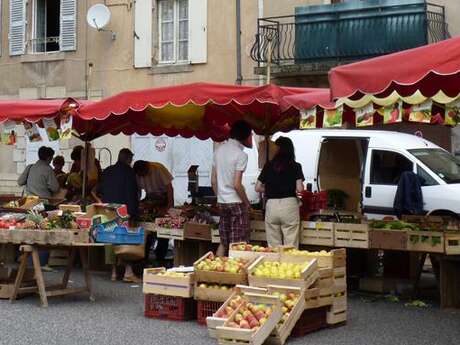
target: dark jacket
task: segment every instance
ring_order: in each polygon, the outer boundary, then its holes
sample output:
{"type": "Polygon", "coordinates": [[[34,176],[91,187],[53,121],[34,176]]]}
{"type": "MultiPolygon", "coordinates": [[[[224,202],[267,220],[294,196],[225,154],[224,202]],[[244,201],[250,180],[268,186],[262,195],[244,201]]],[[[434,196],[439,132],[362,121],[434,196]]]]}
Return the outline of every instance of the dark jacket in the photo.
{"type": "Polygon", "coordinates": [[[112,203],[127,204],[128,212],[131,217],[136,217],[138,213],[139,202],[138,197],[138,187],[135,173],[131,167],[125,164],[118,162],[103,171],[101,181],[97,190],[98,193],[101,197],[103,202],[108,203],[112,203]]]}
{"type": "Polygon", "coordinates": [[[397,190],[394,201],[394,207],[396,214],[399,218],[404,214],[411,215],[418,215],[423,214],[423,198],[421,186],[421,181],[419,176],[412,172],[406,171],[401,174],[398,185],[397,190]]]}

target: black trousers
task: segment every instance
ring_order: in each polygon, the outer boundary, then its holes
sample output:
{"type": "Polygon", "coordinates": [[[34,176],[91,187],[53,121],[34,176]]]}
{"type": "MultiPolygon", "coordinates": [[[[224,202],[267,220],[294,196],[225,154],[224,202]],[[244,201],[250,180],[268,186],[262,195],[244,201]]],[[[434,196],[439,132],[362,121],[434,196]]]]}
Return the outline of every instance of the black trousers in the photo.
{"type": "Polygon", "coordinates": [[[150,251],[150,249],[155,242],[155,240],[157,241],[157,245],[155,249],[155,255],[157,260],[164,260],[167,254],[169,243],[169,239],[159,238],[158,239],[156,233],[149,233],[147,236],[145,243],[145,256],[146,260],[148,259],[150,251]]]}

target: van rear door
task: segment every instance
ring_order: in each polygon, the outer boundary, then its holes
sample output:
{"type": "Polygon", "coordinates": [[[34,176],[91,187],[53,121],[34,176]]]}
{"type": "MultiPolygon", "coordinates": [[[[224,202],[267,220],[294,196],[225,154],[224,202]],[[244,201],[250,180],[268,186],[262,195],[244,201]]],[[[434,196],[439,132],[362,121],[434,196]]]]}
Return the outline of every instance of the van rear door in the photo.
{"type": "Polygon", "coordinates": [[[415,171],[414,164],[412,160],[401,152],[383,149],[370,149],[366,162],[365,177],[365,182],[363,186],[363,212],[373,218],[378,218],[387,215],[395,215],[393,204],[400,176],[403,171],[415,171]]]}

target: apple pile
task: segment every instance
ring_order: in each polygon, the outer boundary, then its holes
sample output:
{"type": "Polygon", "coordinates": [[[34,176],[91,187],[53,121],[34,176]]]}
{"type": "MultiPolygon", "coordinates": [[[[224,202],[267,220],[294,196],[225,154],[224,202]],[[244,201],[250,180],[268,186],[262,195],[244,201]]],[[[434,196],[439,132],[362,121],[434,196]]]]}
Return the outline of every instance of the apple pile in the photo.
{"type": "Polygon", "coordinates": [[[210,255],[209,257],[203,260],[197,264],[196,269],[199,270],[204,271],[227,272],[235,274],[243,272],[245,266],[247,262],[247,260],[239,258],[219,257],[215,257],[214,255],[210,255]]]}
{"type": "Polygon", "coordinates": [[[198,287],[203,288],[219,289],[222,290],[230,290],[234,287],[233,286],[227,285],[211,284],[205,283],[200,283],[199,282],[198,287]]]}
{"type": "Polygon", "coordinates": [[[237,251],[243,251],[262,252],[268,252],[268,253],[272,252],[276,252],[279,250],[276,248],[268,247],[258,246],[260,245],[242,244],[234,244],[231,249],[237,251]]]}
{"type": "Polygon", "coordinates": [[[170,216],[162,218],[157,218],[156,221],[156,225],[163,228],[172,229],[181,229],[183,228],[186,221],[186,218],[181,216],[170,216]]]}
{"type": "Polygon", "coordinates": [[[298,302],[299,296],[298,294],[292,293],[284,294],[279,292],[275,292],[274,291],[273,296],[278,297],[283,304],[282,309],[283,316],[279,323],[282,324],[287,321],[289,317],[292,310],[297,302],[298,302]]]}
{"type": "Polygon", "coordinates": [[[254,270],[253,275],[259,277],[273,278],[282,279],[300,279],[302,269],[304,268],[305,264],[288,263],[284,262],[283,263],[274,261],[274,262],[269,261],[265,261],[254,270]]]}
{"type": "Polygon", "coordinates": [[[214,315],[216,317],[228,319],[239,306],[241,304],[245,304],[248,302],[242,297],[243,296],[237,295],[230,300],[226,307],[222,309],[222,308],[217,311],[214,315]]]}
{"type": "Polygon", "coordinates": [[[256,332],[267,320],[272,312],[272,308],[270,305],[262,304],[256,304],[248,303],[241,305],[239,310],[234,316],[233,321],[227,323],[227,327],[245,329],[250,329],[256,332]]]}
{"type": "Polygon", "coordinates": [[[178,272],[172,271],[165,271],[163,272],[159,272],[158,275],[161,276],[177,278],[187,277],[187,273],[178,272]]]}
{"type": "Polygon", "coordinates": [[[311,252],[304,250],[292,249],[290,249],[285,252],[292,255],[315,256],[331,256],[332,254],[333,253],[329,252],[323,250],[319,252],[311,252]]]}

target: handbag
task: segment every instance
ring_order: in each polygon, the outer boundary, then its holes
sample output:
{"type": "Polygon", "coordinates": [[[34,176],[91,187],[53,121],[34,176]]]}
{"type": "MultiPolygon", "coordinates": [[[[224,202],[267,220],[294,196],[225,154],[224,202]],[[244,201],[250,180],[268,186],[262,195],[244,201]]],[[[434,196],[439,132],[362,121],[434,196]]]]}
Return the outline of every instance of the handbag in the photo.
{"type": "Polygon", "coordinates": [[[135,261],[144,259],[145,255],[145,244],[140,244],[142,245],[119,245],[113,246],[113,248],[115,255],[123,260],[131,261],[135,261]]]}

